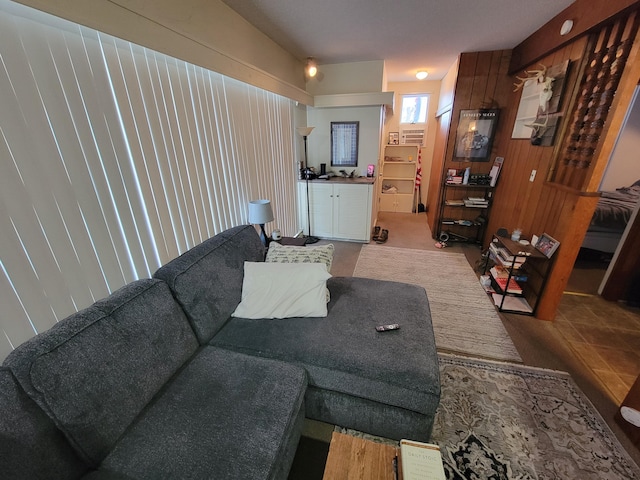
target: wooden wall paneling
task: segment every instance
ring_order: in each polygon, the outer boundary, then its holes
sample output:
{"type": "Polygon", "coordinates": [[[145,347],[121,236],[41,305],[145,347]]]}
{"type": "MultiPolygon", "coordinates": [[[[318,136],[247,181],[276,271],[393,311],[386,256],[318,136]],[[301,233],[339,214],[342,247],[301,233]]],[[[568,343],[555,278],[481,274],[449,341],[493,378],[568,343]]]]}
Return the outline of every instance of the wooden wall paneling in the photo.
{"type": "Polygon", "coordinates": [[[581,0],[576,1],[538,30],[514,48],[509,73],[515,73],[533,64],[550,53],[572,43],[589,32],[616,16],[624,14],[637,7],[637,0],[609,0],[605,1],[581,0]],[[568,35],[560,36],[560,28],[566,19],[571,19],[574,23],[572,31],[568,35]]]}
{"type": "MultiPolygon", "coordinates": [[[[632,223],[627,233],[626,237],[609,275],[609,278],[602,291],[602,295],[606,300],[613,301],[626,300],[629,293],[629,287],[640,280],[640,257],[638,253],[640,250],[640,216],[636,211],[636,215],[632,216],[632,223]]],[[[637,293],[637,289],[635,295],[634,301],[638,302],[637,293]]]]}
{"type": "Polygon", "coordinates": [[[616,95],[621,79],[625,72],[628,58],[632,51],[637,34],[639,22],[637,12],[633,11],[627,15],[619,18],[615,23],[603,26],[601,30],[594,34],[595,41],[589,42],[588,61],[584,66],[584,71],[578,79],[580,87],[569,118],[570,124],[565,134],[554,168],[553,182],[582,192],[593,184],[592,177],[596,176],[599,180],[604,170],[604,165],[609,160],[601,155],[604,139],[607,137],[611,122],[610,115],[615,109],[616,95]]]}
{"type": "MultiPolygon", "coordinates": [[[[509,115],[508,107],[510,92],[510,81],[507,73],[511,53],[508,49],[497,51],[465,53],[461,54],[458,69],[458,77],[456,83],[453,109],[451,113],[443,165],[440,170],[435,169],[433,173],[439,173],[438,177],[440,184],[430,186],[430,201],[439,200],[441,193],[441,183],[446,169],[453,168],[460,169],[470,167],[472,173],[488,173],[493,165],[493,159],[498,153],[498,146],[503,143],[506,135],[501,127],[505,120],[504,115],[509,115]],[[454,161],[453,157],[454,153],[457,127],[461,109],[500,108],[501,112],[490,158],[488,162],[476,162],[454,161]]],[[[435,238],[438,232],[438,219],[434,206],[429,221],[432,232],[435,238]]],[[[444,135],[444,128],[440,128],[440,135],[444,135]]]]}
{"type": "Polygon", "coordinates": [[[615,147],[619,133],[624,123],[628,109],[631,104],[636,87],[640,79],[640,32],[636,32],[634,41],[627,60],[627,65],[622,74],[612,105],[601,143],[601,149],[594,163],[593,168],[589,182],[586,187],[586,191],[594,191],[598,190],[600,184],[610,157],[615,147]]]}
{"type": "Polygon", "coordinates": [[[442,187],[447,141],[450,129],[452,114],[452,110],[447,110],[440,115],[437,119],[438,123],[438,131],[435,141],[433,159],[431,167],[431,174],[429,180],[429,187],[427,203],[427,219],[430,230],[433,236],[437,235],[437,222],[439,222],[439,212],[440,198],[442,187]]]}
{"type": "Polygon", "coordinates": [[[577,196],[554,189],[557,195],[565,194],[566,200],[562,202],[562,208],[559,212],[561,220],[558,228],[562,225],[562,229],[557,239],[561,241],[561,245],[554,255],[553,273],[549,276],[548,281],[537,308],[536,317],[543,320],[554,320],[558,306],[561,300],[579,250],[586,232],[584,225],[589,223],[597,202],[597,197],[591,196],[577,196]]]}

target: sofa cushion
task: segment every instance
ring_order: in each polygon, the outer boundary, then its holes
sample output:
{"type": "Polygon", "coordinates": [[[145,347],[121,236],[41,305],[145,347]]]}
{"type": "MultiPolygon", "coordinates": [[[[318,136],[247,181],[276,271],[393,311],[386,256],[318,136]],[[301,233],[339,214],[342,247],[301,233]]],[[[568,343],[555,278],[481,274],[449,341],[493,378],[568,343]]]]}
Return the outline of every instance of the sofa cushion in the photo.
{"type": "Polygon", "coordinates": [[[176,299],[182,306],[201,344],[207,343],[211,338],[224,324],[240,302],[243,278],[243,266],[245,261],[264,261],[264,248],[254,227],[244,225],[229,229],[205,241],[163,266],[154,274],[154,278],[161,278],[168,283],[176,299]]]}
{"type": "Polygon", "coordinates": [[[286,479],[301,432],[304,416],[304,395],[307,379],[303,369],[281,362],[241,354],[212,347],[204,347],[197,355],[172,381],[116,446],[99,468],[130,476],[138,480],[163,478],[286,479]]]}
{"type": "Polygon", "coordinates": [[[30,479],[35,480],[78,479],[89,467],[79,459],[62,434],[44,412],[31,400],[17,383],[11,372],[5,368],[0,368],[0,477],[7,479],[30,479]]]}
{"type": "Polygon", "coordinates": [[[27,392],[50,416],[64,433],[79,454],[92,465],[99,464],[133,420],[164,384],[198,348],[198,343],[182,311],[164,281],[147,279],[131,283],[90,307],[67,318],[50,329],[23,344],[8,356],[6,362],[27,392]]]}
{"type": "Polygon", "coordinates": [[[326,289],[326,280],[332,276],[327,272],[325,265],[320,263],[296,264],[288,264],[257,262],[245,262],[241,302],[231,316],[250,318],[257,318],[318,317],[327,316],[326,289]]]}
{"type": "MultiPolygon", "coordinates": [[[[315,402],[327,409],[333,403],[337,409],[357,416],[355,406],[377,403],[405,411],[426,415],[428,422],[421,426],[423,432],[420,438],[428,437],[440,394],[438,363],[428,300],[424,288],[415,285],[360,278],[332,277],[327,283],[333,297],[328,306],[328,316],[324,318],[295,318],[275,320],[269,322],[234,317],[212,340],[210,344],[243,352],[296,363],[308,371],[310,390],[321,396],[315,402]],[[374,329],[378,324],[400,323],[400,330],[379,333],[374,329]],[[321,395],[333,395],[331,403],[321,395]]],[[[316,419],[325,421],[334,415],[328,410],[325,417],[316,419]]],[[[361,428],[369,428],[377,419],[371,419],[361,428]]],[[[398,425],[394,432],[399,433],[407,425],[398,425]]],[[[392,413],[389,424],[394,425],[392,413]]]]}

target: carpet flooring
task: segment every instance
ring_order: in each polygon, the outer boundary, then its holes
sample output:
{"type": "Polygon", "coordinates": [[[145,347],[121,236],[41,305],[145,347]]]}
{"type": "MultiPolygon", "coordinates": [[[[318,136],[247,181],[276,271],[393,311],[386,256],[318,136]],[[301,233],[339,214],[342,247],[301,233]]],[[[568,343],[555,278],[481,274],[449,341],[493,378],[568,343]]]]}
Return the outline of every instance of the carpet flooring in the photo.
{"type": "Polygon", "coordinates": [[[502,323],[491,301],[480,284],[464,254],[441,251],[426,251],[368,244],[363,246],[357,261],[353,276],[396,281],[420,285],[424,287],[429,299],[437,349],[441,351],[469,354],[485,358],[521,362],[521,358],[502,323]]]}
{"type": "MultiPolygon", "coordinates": [[[[594,407],[566,373],[516,364],[484,360],[446,354],[439,354],[442,391],[441,400],[436,416],[431,442],[440,445],[447,480],[480,479],[511,480],[553,479],[558,480],[640,480],[640,469],[629,456],[594,407]]],[[[337,428],[341,432],[396,446],[396,441],[368,435],[357,431],[337,428]]]]}

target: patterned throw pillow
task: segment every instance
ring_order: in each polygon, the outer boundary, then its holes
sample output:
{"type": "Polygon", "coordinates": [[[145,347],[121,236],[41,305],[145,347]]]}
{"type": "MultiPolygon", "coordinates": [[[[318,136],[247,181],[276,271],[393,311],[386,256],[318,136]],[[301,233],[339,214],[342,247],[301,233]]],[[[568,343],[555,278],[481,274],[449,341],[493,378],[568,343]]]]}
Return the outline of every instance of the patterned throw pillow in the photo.
{"type": "Polygon", "coordinates": [[[312,247],[306,246],[283,246],[276,242],[271,242],[266,257],[266,262],[283,263],[324,263],[329,273],[332,263],[334,251],[334,245],[330,244],[312,247]]]}
{"type": "MultiPolygon", "coordinates": [[[[277,242],[271,242],[267,253],[265,261],[275,263],[321,263],[325,264],[328,272],[330,272],[334,251],[334,244],[329,244],[312,247],[306,246],[286,246],[282,245],[277,242]]],[[[326,292],[326,298],[327,304],[330,300],[330,293],[327,287],[326,292]]]]}

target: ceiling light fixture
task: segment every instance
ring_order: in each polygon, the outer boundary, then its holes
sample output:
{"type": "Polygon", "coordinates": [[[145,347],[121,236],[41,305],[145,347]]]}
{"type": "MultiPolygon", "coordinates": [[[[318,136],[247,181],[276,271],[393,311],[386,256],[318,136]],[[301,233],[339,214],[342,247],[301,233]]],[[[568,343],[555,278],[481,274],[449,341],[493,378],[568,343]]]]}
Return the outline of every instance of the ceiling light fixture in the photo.
{"type": "Polygon", "coordinates": [[[574,21],[569,19],[564,22],[561,27],[560,33],[563,37],[564,36],[571,32],[573,25],[574,21]]]}
{"type": "Polygon", "coordinates": [[[421,70],[416,73],[416,78],[420,80],[424,80],[428,76],[428,72],[424,71],[421,70]]]}
{"type": "Polygon", "coordinates": [[[317,65],[313,57],[308,57],[306,66],[305,71],[307,76],[311,78],[315,77],[315,74],[316,76],[318,70],[317,65]]]}

